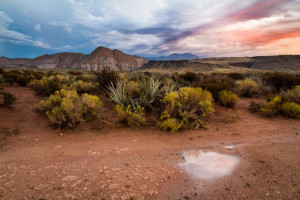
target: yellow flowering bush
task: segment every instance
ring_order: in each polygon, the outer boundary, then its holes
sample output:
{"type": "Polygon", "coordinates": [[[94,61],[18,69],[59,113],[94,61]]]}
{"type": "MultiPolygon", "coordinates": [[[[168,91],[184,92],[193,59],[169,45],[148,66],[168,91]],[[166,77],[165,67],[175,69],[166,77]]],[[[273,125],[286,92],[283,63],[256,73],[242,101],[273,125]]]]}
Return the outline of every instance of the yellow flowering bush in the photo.
{"type": "Polygon", "coordinates": [[[126,108],[123,104],[119,105],[116,105],[115,108],[119,121],[127,123],[130,127],[136,129],[145,124],[145,119],[144,114],[145,116],[145,111],[143,107],[138,106],[136,110],[133,110],[130,104],[126,108]]]}
{"type": "Polygon", "coordinates": [[[233,108],[236,104],[239,99],[238,96],[230,91],[222,90],[219,94],[219,100],[221,105],[226,107],[230,107],[233,108]]]}
{"type": "Polygon", "coordinates": [[[63,89],[56,92],[46,99],[41,101],[34,106],[34,110],[45,112],[52,125],[60,127],[67,127],[71,128],[74,127],[80,123],[95,117],[99,118],[101,114],[102,110],[103,103],[99,99],[99,97],[91,95],[85,94],[79,96],[76,91],[70,91],[63,89]]]}
{"type": "Polygon", "coordinates": [[[212,101],[213,99],[211,93],[201,88],[197,88],[183,87],[177,91],[166,94],[162,101],[164,105],[165,109],[162,113],[161,116],[162,123],[159,123],[159,127],[165,130],[174,131],[181,129],[197,129],[200,127],[204,127],[204,122],[210,114],[214,112],[212,105],[212,101]]]}

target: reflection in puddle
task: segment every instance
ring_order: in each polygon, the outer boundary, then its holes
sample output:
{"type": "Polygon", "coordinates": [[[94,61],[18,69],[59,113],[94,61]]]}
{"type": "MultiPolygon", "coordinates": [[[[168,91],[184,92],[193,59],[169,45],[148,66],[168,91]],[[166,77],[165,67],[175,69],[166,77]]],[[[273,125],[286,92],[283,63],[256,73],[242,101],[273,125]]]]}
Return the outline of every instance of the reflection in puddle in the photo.
{"type": "Polygon", "coordinates": [[[189,151],[184,151],[183,154],[185,161],[184,163],[180,164],[187,172],[192,174],[198,178],[209,179],[214,178],[218,178],[227,175],[229,175],[237,165],[238,164],[240,159],[237,157],[224,154],[219,154],[219,153],[201,150],[187,150],[189,151]]]}

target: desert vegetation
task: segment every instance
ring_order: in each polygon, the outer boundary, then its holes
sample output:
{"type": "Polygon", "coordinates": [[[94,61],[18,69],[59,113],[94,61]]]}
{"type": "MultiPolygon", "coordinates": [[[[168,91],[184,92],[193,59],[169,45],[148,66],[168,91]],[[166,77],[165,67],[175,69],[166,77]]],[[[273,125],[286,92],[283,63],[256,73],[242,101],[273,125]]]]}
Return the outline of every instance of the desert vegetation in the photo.
{"type": "Polygon", "coordinates": [[[40,102],[35,105],[34,110],[45,114],[53,126],[63,128],[73,128],[85,121],[95,118],[101,118],[101,112],[108,102],[114,105],[112,109],[115,114],[115,121],[110,123],[120,123],[136,129],[146,125],[157,126],[163,130],[172,132],[187,129],[207,128],[205,123],[214,111],[214,104],[219,104],[226,107],[234,108],[240,98],[254,98],[249,106],[250,110],[267,117],[281,116],[295,118],[300,118],[300,76],[296,73],[265,72],[229,73],[197,73],[193,72],[165,74],[146,72],[135,72],[119,73],[105,68],[101,71],[97,72],[73,71],[58,71],[20,70],[0,70],[0,93],[2,106],[11,106],[15,100],[14,96],[4,90],[4,86],[16,84],[32,89],[37,97],[40,98],[40,102]],[[255,98],[266,99],[266,103],[260,104],[255,102],[255,98]],[[152,116],[152,120],[148,120],[148,116],[152,116]]]}

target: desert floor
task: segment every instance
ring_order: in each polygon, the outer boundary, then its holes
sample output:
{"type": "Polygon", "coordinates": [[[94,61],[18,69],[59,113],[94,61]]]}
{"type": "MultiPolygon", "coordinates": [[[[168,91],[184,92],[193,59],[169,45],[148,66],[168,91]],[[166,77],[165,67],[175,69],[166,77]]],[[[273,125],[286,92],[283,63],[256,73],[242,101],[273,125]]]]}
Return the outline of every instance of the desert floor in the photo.
{"type": "MultiPolygon", "coordinates": [[[[300,130],[300,121],[295,119],[288,119],[280,117],[270,119],[251,113],[247,109],[251,99],[241,99],[234,110],[215,105],[215,112],[208,122],[208,130],[197,130],[174,133],[166,133],[155,127],[147,127],[137,130],[124,127],[106,125],[100,126],[97,120],[85,123],[74,130],[60,131],[49,126],[47,117],[33,111],[32,107],[38,100],[29,88],[14,86],[5,88],[18,98],[13,108],[0,108],[0,199],[300,199],[300,142],[299,138],[300,130]],[[202,149],[236,156],[240,158],[240,163],[230,175],[215,179],[198,179],[187,173],[178,165],[184,161],[182,151],[190,149],[202,149]],[[225,149],[226,145],[235,145],[233,149],[225,149]]],[[[113,111],[106,109],[104,117],[109,118],[113,111]]]]}

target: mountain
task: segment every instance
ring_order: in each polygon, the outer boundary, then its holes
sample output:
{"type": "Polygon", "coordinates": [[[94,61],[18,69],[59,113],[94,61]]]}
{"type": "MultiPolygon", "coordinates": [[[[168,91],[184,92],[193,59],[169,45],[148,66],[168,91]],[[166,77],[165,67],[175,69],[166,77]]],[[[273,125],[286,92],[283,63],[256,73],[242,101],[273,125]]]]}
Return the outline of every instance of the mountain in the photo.
{"type": "Polygon", "coordinates": [[[149,57],[146,59],[153,60],[163,61],[168,60],[187,60],[196,59],[199,57],[195,55],[190,53],[185,53],[181,54],[177,53],[174,53],[167,56],[153,57],[149,57]]]}
{"type": "Polygon", "coordinates": [[[280,55],[278,56],[267,56],[245,57],[218,57],[195,59],[191,60],[167,61],[157,61],[151,60],[146,64],[138,70],[150,71],[171,72],[175,71],[180,72],[188,72],[186,71],[195,72],[243,72],[257,70],[279,71],[300,72],[300,55],[280,55]]]}
{"type": "MultiPolygon", "coordinates": [[[[97,71],[102,69],[105,67],[118,71],[125,71],[137,69],[148,62],[148,60],[137,56],[132,56],[124,53],[118,50],[112,50],[101,46],[96,48],[93,52],[87,55],[80,53],[72,53],[68,52],[62,53],[58,53],[51,55],[46,54],[35,58],[31,60],[21,63],[26,67],[38,68],[45,69],[74,69],[93,70],[97,71]]],[[[8,62],[7,59],[12,60],[7,58],[5,62],[4,61],[6,59],[3,59],[3,65],[8,62]]],[[[0,64],[2,63],[0,59],[0,64]]]]}

